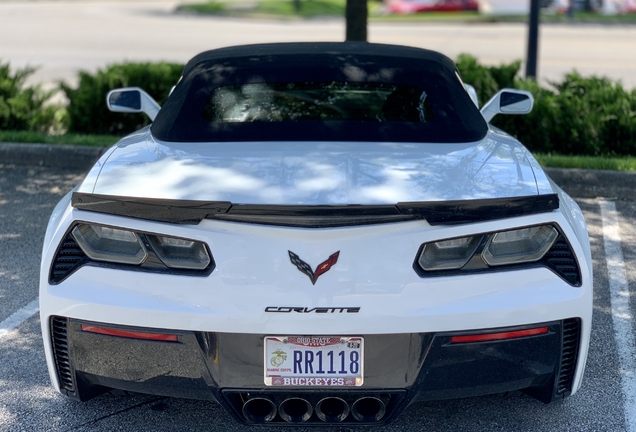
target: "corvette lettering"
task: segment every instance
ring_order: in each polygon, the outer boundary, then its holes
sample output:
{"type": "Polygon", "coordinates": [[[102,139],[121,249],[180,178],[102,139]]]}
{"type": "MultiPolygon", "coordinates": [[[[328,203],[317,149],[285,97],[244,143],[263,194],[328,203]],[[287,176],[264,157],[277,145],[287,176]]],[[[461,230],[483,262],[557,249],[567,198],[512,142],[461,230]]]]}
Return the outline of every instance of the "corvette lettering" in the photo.
{"type": "Polygon", "coordinates": [[[290,313],[294,312],[299,313],[319,313],[323,314],[334,313],[358,313],[361,307],[317,307],[313,308],[301,307],[275,307],[271,306],[265,308],[265,312],[272,313],[290,313]]]}
{"type": "Polygon", "coordinates": [[[325,261],[318,265],[315,272],[312,269],[310,265],[305,262],[296,254],[291,251],[288,251],[291,263],[295,265],[298,269],[300,271],[309,277],[314,286],[319,276],[327,272],[333,266],[337,263],[339,255],[339,251],[333,254],[325,261]]]}

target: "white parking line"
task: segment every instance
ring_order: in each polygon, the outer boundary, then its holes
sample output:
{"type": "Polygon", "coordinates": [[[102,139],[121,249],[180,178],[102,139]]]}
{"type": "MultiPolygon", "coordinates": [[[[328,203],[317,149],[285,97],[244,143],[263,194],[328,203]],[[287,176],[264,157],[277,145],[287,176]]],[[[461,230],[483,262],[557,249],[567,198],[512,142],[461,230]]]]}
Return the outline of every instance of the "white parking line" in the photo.
{"type": "Polygon", "coordinates": [[[626,276],[616,207],[613,201],[599,201],[601,212],[603,227],[604,246],[607,265],[613,323],[617,348],[619,356],[619,371],[621,375],[624,400],[624,409],[627,431],[636,432],[636,364],[634,359],[636,355],[634,340],[633,316],[630,309],[630,294],[626,276]]]}
{"type": "Polygon", "coordinates": [[[17,327],[32,316],[39,311],[39,301],[36,297],[36,299],[32,301],[17,311],[0,323],[0,341],[8,334],[17,327]]]}

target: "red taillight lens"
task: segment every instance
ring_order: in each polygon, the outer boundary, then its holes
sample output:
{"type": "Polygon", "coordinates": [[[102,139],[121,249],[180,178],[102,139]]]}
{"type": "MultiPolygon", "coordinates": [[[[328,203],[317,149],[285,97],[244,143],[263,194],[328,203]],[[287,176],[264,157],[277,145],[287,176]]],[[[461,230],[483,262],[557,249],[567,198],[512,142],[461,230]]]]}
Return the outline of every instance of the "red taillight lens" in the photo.
{"type": "Polygon", "coordinates": [[[143,332],[101,327],[89,325],[81,325],[81,330],[87,332],[106,335],[114,336],[137,339],[150,340],[156,341],[177,342],[178,340],[178,336],[173,334],[167,334],[143,332]]]}
{"type": "Polygon", "coordinates": [[[548,333],[549,329],[546,325],[546,327],[542,327],[522,330],[502,332],[465,335],[451,336],[451,343],[461,343],[482,342],[502,340],[519,338],[544,334],[548,333]]]}

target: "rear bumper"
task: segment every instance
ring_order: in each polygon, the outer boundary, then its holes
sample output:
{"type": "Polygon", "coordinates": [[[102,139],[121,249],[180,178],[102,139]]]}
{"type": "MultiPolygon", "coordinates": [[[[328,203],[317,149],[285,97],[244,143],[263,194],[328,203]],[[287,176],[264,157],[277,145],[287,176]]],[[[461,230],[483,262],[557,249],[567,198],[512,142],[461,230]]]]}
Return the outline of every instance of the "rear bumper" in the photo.
{"type": "MultiPolygon", "coordinates": [[[[61,391],[71,398],[85,400],[102,391],[113,388],[152,394],[219,401],[240,420],[249,422],[241,411],[245,401],[256,396],[271,400],[276,407],[286,398],[297,396],[308,401],[313,408],[323,397],[340,397],[350,406],[363,397],[379,398],[386,407],[385,415],[371,423],[387,423],[411,402],[482,395],[521,390],[547,403],[570,394],[579,357],[579,346],[581,342],[581,320],[577,318],[500,329],[431,333],[378,334],[363,335],[365,342],[364,363],[364,385],[354,389],[304,387],[296,389],[266,387],[263,381],[263,335],[162,330],[114,326],[54,316],[50,320],[53,357],[61,391]],[[128,330],[177,334],[177,342],[153,341],[91,333],[82,330],[82,323],[128,330]],[[451,336],[521,330],[537,327],[549,327],[544,334],[497,341],[462,343],[451,343],[451,336]]],[[[307,420],[312,423],[325,424],[314,414],[307,420]]],[[[352,415],[348,415],[343,422],[361,423],[352,415]]],[[[284,422],[280,414],[276,414],[271,423],[284,422]]]]}

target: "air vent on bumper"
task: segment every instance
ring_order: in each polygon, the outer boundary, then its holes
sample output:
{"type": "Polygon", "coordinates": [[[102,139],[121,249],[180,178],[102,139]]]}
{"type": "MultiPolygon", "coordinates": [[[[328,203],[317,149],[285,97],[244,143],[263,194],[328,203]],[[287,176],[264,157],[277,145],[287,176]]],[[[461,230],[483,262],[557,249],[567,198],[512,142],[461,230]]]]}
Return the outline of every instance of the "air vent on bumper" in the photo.
{"type": "Polygon", "coordinates": [[[575,286],[581,286],[581,274],[576,260],[569,246],[562,235],[560,235],[551,248],[542,259],[546,266],[552,270],[569,283],[575,286]]]}
{"type": "Polygon", "coordinates": [[[563,397],[569,395],[571,391],[577,362],[580,339],[580,333],[581,321],[577,318],[563,320],[562,347],[562,352],[557,385],[556,394],[563,397]]]}
{"type": "Polygon", "coordinates": [[[59,317],[52,317],[50,326],[53,352],[61,391],[69,396],[74,394],[76,390],[74,375],[70,362],[67,332],[68,322],[67,318],[59,317]]]}
{"type": "Polygon", "coordinates": [[[64,239],[59,248],[55,256],[51,269],[49,279],[51,283],[59,283],[75,271],[75,270],[89,260],[69,232],[64,239]]]}

